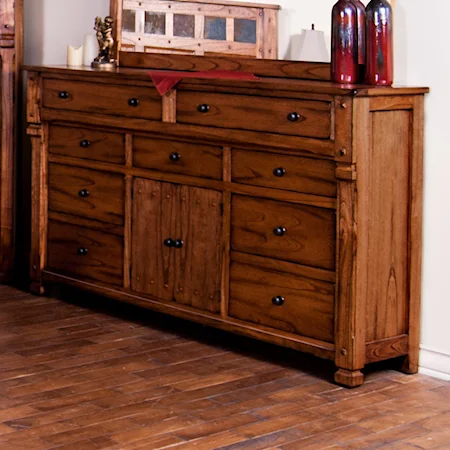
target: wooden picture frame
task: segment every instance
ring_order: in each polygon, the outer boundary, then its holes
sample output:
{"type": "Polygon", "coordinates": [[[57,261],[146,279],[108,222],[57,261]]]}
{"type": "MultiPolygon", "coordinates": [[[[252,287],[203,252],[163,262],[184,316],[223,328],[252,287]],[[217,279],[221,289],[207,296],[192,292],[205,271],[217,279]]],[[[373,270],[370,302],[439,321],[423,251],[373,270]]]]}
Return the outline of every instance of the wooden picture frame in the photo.
{"type": "Polygon", "coordinates": [[[176,54],[194,56],[213,56],[242,57],[273,60],[278,58],[278,5],[271,5],[223,0],[111,0],[111,15],[115,18],[116,28],[117,51],[159,54],[176,54]]]}

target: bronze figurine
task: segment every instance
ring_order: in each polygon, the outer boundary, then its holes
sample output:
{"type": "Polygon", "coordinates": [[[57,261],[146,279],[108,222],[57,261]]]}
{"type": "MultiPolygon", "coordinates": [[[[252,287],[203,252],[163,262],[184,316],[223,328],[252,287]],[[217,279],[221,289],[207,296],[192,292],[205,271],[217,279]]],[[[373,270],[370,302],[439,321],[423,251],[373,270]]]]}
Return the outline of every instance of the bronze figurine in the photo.
{"type": "Polygon", "coordinates": [[[96,17],[94,29],[95,29],[99,46],[99,53],[92,63],[92,67],[102,69],[111,69],[116,67],[116,62],[113,56],[114,39],[112,35],[113,29],[113,19],[111,16],[107,16],[103,21],[100,17],[96,17]]]}

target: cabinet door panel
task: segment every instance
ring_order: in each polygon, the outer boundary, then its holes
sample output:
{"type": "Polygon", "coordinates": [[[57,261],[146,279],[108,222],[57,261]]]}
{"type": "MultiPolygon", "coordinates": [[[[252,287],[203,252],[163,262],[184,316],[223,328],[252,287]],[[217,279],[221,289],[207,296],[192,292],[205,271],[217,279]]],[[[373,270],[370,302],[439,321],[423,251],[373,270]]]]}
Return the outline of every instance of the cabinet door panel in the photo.
{"type": "Polygon", "coordinates": [[[164,245],[164,240],[173,236],[177,202],[177,189],[176,185],[141,179],[134,179],[134,195],[132,225],[133,229],[132,256],[132,290],[144,293],[166,300],[173,300],[174,278],[174,256],[173,249],[164,245]]]}
{"type": "Polygon", "coordinates": [[[177,222],[177,239],[182,239],[183,247],[174,251],[175,255],[176,279],[174,296],[177,302],[212,312],[218,312],[220,307],[221,259],[222,255],[221,248],[222,237],[221,212],[222,194],[216,191],[185,186],[179,186],[180,216],[177,222]]]}

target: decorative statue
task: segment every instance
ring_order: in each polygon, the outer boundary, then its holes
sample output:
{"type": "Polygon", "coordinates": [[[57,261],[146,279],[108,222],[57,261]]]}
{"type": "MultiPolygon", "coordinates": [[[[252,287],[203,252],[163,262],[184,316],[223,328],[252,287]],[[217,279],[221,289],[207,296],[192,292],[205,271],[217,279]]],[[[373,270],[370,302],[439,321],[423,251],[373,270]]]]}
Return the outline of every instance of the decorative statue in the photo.
{"type": "Polygon", "coordinates": [[[99,46],[99,53],[92,64],[92,68],[109,69],[116,67],[116,62],[113,58],[113,54],[114,40],[112,34],[113,18],[110,16],[105,17],[104,21],[102,21],[101,17],[96,17],[94,29],[95,29],[99,46]]]}

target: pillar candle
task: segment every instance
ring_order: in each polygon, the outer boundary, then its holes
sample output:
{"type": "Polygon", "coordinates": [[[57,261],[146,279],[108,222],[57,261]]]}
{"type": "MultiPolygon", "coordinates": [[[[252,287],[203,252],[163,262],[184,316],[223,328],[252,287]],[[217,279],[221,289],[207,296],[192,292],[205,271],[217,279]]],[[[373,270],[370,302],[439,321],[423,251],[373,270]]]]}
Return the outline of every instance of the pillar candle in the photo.
{"type": "Polygon", "coordinates": [[[98,55],[99,51],[99,47],[97,37],[92,34],[86,34],[84,42],[83,61],[84,66],[90,66],[93,61],[98,55]]]}
{"type": "Polygon", "coordinates": [[[82,66],[83,64],[83,47],[84,46],[74,47],[70,45],[68,46],[67,55],[67,64],[70,66],[82,66]]]}

